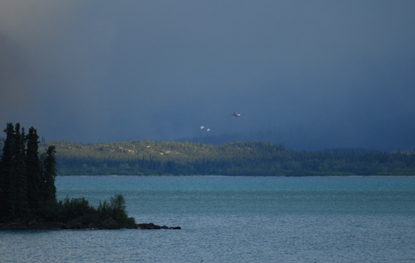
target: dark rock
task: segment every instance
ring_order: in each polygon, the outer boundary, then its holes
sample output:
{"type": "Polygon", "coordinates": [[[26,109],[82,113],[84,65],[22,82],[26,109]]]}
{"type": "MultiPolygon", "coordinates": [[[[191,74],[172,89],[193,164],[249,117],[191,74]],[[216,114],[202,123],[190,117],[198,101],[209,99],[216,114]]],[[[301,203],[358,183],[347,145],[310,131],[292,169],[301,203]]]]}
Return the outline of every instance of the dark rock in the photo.
{"type": "Polygon", "coordinates": [[[28,223],[29,225],[30,226],[39,224],[38,223],[36,219],[35,219],[33,220],[28,223]]]}
{"type": "Polygon", "coordinates": [[[118,229],[122,228],[121,225],[112,218],[108,218],[110,219],[105,220],[102,225],[104,229],[118,229]]]}
{"type": "Polygon", "coordinates": [[[76,218],[72,220],[67,223],[67,227],[70,229],[81,229],[85,228],[83,224],[83,220],[82,217],[77,217],[79,218],[76,218]]]}
{"type": "Polygon", "coordinates": [[[182,227],[169,227],[165,225],[161,226],[157,225],[153,223],[148,223],[132,224],[127,227],[123,227],[120,223],[111,218],[107,219],[101,224],[97,225],[93,223],[84,223],[84,218],[80,217],[65,223],[61,222],[48,222],[33,220],[27,223],[22,220],[16,220],[12,222],[6,223],[0,223],[0,230],[52,230],[75,229],[120,229],[124,228],[133,229],[154,230],[167,229],[171,229],[180,230],[182,227]]]}
{"type": "Polygon", "coordinates": [[[168,229],[172,229],[179,230],[182,228],[178,226],[176,227],[169,227],[165,225],[162,226],[156,225],[152,223],[140,223],[142,224],[137,224],[137,229],[150,230],[168,229]]]}

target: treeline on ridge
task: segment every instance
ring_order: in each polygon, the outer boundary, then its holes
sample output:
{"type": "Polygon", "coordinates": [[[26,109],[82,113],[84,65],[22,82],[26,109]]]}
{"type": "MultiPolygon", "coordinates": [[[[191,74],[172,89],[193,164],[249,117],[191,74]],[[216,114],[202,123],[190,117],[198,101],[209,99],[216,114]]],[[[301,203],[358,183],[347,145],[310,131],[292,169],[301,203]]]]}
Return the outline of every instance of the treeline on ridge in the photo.
{"type": "Polygon", "coordinates": [[[88,145],[66,141],[47,142],[41,145],[46,147],[51,144],[55,145],[57,152],[56,156],[59,169],[59,174],[64,175],[231,175],[254,176],[309,176],[318,175],[322,176],[331,175],[415,175],[415,152],[409,152],[335,151],[302,152],[286,150],[283,144],[273,144],[255,141],[251,142],[236,142],[215,146],[203,143],[179,142],[140,140],[135,141],[88,145]]]}

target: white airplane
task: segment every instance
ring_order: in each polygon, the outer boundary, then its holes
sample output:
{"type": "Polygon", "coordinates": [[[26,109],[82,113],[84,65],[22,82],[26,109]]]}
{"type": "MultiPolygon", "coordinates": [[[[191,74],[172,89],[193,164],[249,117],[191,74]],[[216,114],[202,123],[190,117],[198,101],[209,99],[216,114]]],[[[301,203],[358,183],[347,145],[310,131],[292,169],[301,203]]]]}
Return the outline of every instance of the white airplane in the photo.
{"type": "Polygon", "coordinates": [[[236,117],[241,117],[241,113],[235,113],[234,111],[233,116],[236,117]]]}

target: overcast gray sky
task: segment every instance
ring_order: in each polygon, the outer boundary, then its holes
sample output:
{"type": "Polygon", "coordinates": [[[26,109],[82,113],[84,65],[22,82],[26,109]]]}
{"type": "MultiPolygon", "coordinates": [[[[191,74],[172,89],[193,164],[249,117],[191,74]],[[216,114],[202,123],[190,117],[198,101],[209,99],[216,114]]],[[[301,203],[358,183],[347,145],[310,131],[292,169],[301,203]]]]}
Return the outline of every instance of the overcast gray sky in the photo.
{"type": "Polygon", "coordinates": [[[250,133],[271,128],[277,131],[275,141],[280,141],[294,148],[361,147],[381,149],[415,149],[415,1],[214,1],[108,1],[0,0],[0,123],[5,128],[7,122],[19,122],[25,127],[33,126],[48,140],[68,140],[90,143],[140,139],[169,140],[199,135],[201,124],[217,135],[227,133],[250,133]],[[244,113],[240,118],[231,117],[233,112],[244,113]]]}

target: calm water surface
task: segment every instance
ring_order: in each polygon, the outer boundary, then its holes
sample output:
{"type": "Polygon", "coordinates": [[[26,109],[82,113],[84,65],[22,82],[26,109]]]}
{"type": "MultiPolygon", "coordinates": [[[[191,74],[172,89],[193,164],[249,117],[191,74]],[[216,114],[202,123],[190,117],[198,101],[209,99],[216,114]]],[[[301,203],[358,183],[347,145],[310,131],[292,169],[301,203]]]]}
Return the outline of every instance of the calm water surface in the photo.
{"type": "Polygon", "coordinates": [[[415,177],[306,177],[302,178],[258,177],[129,177],[125,176],[93,177],[57,177],[58,200],[67,196],[72,197],[85,197],[94,205],[118,193],[123,194],[126,200],[129,215],[135,217],[137,222],[151,222],[162,225],[181,226],[182,230],[141,231],[137,230],[121,230],[7,231],[0,232],[0,262],[7,262],[415,262],[415,177]]]}

